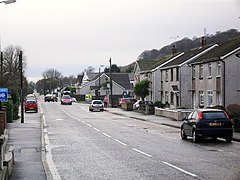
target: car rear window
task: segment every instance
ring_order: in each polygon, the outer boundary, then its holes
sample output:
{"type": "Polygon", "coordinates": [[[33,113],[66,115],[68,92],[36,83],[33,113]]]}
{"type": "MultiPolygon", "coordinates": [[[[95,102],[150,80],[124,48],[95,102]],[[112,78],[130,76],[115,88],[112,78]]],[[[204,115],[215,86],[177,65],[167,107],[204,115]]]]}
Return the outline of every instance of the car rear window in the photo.
{"type": "Polygon", "coordinates": [[[225,116],[224,112],[203,112],[203,119],[213,120],[218,119],[225,119],[226,118],[226,114],[225,116]]]}
{"type": "Polygon", "coordinates": [[[102,102],[100,101],[93,101],[93,104],[102,104],[102,102]]]}
{"type": "Polygon", "coordinates": [[[30,104],[36,104],[36,102],[34,101],[28,101],[25,103],[30,104]]]}

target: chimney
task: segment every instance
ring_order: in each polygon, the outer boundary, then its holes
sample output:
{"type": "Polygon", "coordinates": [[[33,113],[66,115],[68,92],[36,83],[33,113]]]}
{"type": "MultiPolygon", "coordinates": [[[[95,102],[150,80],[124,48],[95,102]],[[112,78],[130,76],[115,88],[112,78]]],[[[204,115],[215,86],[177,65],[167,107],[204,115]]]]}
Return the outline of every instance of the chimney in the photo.
{"type": "Polygon", "coordinates": [[[207,46],[206,45],[206,41],[205,36],[202,36],[201,41],[201,47],[207,46]]]}
{"type": "Polygon", "coordinates": [[[177,50],[175,44],[173,44],[172,47],[171,51],[172,49],[172,55],[174,56],[176,54],[177,50]]]}

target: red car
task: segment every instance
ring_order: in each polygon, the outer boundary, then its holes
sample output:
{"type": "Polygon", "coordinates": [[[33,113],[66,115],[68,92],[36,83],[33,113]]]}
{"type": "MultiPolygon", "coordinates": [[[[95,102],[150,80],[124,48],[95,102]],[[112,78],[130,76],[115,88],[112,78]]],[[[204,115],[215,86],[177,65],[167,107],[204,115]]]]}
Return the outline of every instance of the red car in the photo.
{"type": "Polygon", "coordinates": [[[36,101],[34,100],[27,100],[25,103],[25,112],[30,111],[35,111],[37,114],[38,110],[38,106],[36,101]]]}
{"type": "Polygon", "coordinates": [[[68,95],[63,95],[61,99],[61,104],[64,105],[62,104],[67,104],[72,105],[72,98],[68,95]]]}
{"type": "Polygon", "coordinates": [[[121,106],[121,104],[126,103],[130,103],[134,104],[137,100],[133,98],[121,98],[119,102],[119,106],[121,106]]]}

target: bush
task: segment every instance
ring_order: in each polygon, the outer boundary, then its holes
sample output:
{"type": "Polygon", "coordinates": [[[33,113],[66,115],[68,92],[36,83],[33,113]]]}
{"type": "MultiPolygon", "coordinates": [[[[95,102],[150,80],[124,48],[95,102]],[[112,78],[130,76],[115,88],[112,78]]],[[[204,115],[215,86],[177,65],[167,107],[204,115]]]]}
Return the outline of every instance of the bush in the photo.
{"type": "Polygon", "coordinates": [[[240,105],[236,104],[231,104],[227,106],[227,111],[229,115],[229,116],[231,119],[235,118],[235,117],[239,119],[240,117],[240,105]]]}
{"type": "Polygon", "coordinates": [[[17,120],[19,117],[19,105],[17,104],[13,104],[13,120],[17,120]]]}
{"type": "Polygon", "coordinates": [[[4,106],[7,108],[7,123],[11,123],[13,120],[13,104],[12,100],[8,100],[8,102],[4,102],[3,105],[4,106]]]}
{"type": "Polygon", "coordinates": [[[233,119],[233,124],[235,133],[236,132],[240,132],[240,105],[236,104],[231,104],[227,106],[227,111],[229,115],[230,118],[233,119]]]}
{"type": "Polygon", "coordinates": [[[154,106],[157,106],[159,108],[163,108],[165,105],[160,101],[156,101],[154,104],[154,106]]]}

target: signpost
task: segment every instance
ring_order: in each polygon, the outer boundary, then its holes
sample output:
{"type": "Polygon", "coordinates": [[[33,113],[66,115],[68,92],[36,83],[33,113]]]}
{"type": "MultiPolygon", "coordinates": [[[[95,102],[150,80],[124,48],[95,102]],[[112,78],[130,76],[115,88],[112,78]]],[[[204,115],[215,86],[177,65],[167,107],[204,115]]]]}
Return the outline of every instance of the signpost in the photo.
{"type": "Polygon", "coordinates": [[[0,88],[0,110],[2,110],[2,107],[1,102],[7,102],[8,100],[8,89],[6,88],[0,88]]]}

